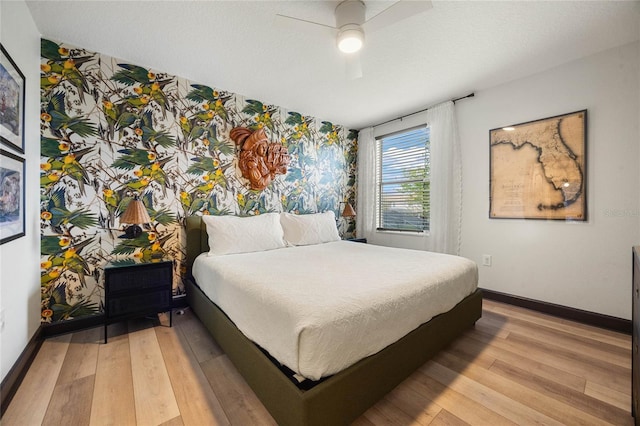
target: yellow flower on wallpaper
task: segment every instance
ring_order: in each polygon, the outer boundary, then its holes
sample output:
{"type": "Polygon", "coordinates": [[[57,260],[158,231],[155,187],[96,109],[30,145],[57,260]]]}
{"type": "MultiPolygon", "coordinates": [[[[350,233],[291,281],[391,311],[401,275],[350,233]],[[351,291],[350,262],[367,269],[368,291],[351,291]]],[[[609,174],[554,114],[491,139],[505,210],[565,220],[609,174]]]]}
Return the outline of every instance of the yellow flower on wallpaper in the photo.
{"type": "Polygon", "coordinates": [[[64,252],[64,257],[65,259],[69,259],[76,256],[76,249],[72,247],[71,247],[64,252]]]}
{"type": "Polygon", "coordinates": [[[61,172],[56,170],[52,171],[47,175],[47,177],[50,181],[54,182],[59,180],[61,176],[61,172]]]}

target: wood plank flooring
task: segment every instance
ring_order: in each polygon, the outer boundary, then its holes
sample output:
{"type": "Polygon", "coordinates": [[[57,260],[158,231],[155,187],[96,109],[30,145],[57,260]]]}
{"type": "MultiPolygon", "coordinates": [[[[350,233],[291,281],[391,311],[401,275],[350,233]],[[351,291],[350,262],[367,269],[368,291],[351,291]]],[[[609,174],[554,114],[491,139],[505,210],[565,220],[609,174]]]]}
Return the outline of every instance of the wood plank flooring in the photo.
{"type": "MultiPolygon", "coordinates": [[[[535,424],[558,425],[631,425],[631,340],[630,336],[544,315],[536,312],[491,301],[484,301],[483,317],[475,326],[411,376],[355,421],[355,425],[524,425],[535,424]]],[[[1,421],[3,426],[54,425],[244,425],[276,425],[273,419],[193,313],[188,308],[183,315],[174,315],[174,328],[166,327],[169,319],[160,314],[160,320],[142,319],[109,326],[109,343],[104,345],[101,327],[49,339],[43,344],[23,382],[1,421]]]]}

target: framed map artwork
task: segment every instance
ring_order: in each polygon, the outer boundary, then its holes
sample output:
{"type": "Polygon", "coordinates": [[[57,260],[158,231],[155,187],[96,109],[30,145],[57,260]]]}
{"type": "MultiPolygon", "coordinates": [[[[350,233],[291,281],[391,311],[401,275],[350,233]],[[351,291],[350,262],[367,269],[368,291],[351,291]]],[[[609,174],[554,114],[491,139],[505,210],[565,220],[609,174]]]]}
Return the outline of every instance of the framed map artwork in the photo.
{"type": "Polygon", "coordinates": [[[490,218],[559,220],[574,221],[587,221],[586,188],[586,137],[587,109],[562,115],[490,130],[490,218]]]}

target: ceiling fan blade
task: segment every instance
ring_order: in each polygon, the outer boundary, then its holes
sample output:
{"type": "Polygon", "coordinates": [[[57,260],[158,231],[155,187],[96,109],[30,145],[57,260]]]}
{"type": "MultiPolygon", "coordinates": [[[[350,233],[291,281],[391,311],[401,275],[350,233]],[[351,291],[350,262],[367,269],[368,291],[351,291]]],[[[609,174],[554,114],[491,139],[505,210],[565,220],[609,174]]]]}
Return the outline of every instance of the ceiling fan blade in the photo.
{"type": "Polygon", "coordinates": [[[431,0],[401,0],[371,18],[362,25],[365,32],[372,32],[400,21],[431,9],[433,6],[431,0]]]}
{"type": "Polygon", "coordinates": [[[325,35],[329,34],[335,36],[338,30],[334,27],[329,26],[322,24],[293,17],[279,14],[276,14],[273,23],[276,26],[300,32],[314,31],[323,33],[325,35]]]}
{"type": "Polygon", "coordinates": [[[350,80],[354,80],[358,79],[362,77],[362,67],[360,59],[360,56],[358,52],[346,55],[346,68],[347,78],[350,80]]]}

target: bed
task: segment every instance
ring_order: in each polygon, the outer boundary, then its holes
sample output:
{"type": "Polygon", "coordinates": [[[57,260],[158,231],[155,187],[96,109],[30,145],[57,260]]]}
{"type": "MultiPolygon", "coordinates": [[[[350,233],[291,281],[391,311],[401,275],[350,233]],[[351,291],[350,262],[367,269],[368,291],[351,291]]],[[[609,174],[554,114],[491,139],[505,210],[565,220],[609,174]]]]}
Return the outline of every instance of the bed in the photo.
{"type": "MultiPolygon", "coordinates": [[[[270,353],[278,353],[277,349],[265,349],[271,338],[259,345],[247,337],[244,322],[223,297],[215,304],[202,288],[211,294],[211,290],[196,284],[191,273],[193,264],[198,255],[209,251],[209,242],[204,222],[197,215],[186,219],[188,277],[185,281],[188,303],[222,348],[277,422],[282,425],[332,425],[347,424],[356,418],[445,346],[474,324],[481,315],[482,300],[480,291],[474,286],[463,291],[469,293],[451,307],[415,328],[410,324],[406,324],[412,331],[390,344],[383,342],[384,348],[366,348],[368,355],[354,363],[349,359],[345,361],[349,366],[345,368],[329,363],[320,367],[312,363],[305,366],[304,362],[305,356],[282,363],[282,355],[276,360],[270,353]],[[237,326],[218,305],[226,306],[230,316],[235,313],[237,326]]],[[[308,346],[312,348],[316,345],[332,347],[341,345],[326,337],[326,333],[320,333],[320,340],[310,340],[308,346]]],[[[353,245],[354,251],[359,243],[337,242],[328,244],[324,250],[338,251],[345,250],[345,245],[353,245]]],[[[246,297],[247,306],[253,306],[250,295],[240,293],[240,298],[246,297]]],[[[310,247],[308,252],[318,256],[316,248],[310,247]]],[[[217,262],[232,264],[233,257],[228,257],[229,262],[217,262]]],[[[296,250],[284,249],[289,254],[296,250]]],[[[280,327],[277,317],[274,321],[280,327]]]]}

